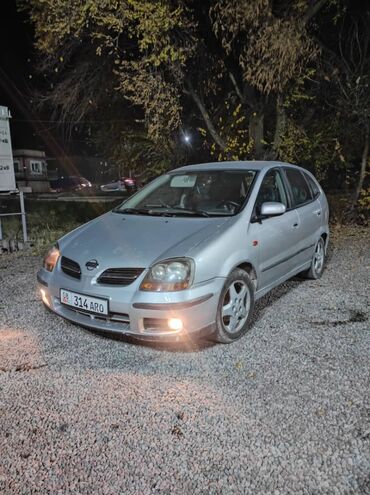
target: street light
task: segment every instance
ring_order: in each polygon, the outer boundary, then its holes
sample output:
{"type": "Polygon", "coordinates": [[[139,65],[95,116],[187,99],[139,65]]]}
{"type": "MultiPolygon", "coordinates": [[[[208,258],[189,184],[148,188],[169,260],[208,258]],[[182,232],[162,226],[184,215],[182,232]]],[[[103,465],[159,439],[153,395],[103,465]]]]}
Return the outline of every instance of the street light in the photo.
{"type": "Polygon", "coordinates": [[[181,133],[181,138],[183,142],[187,145],[190,145],[191,143],[191,135],[187,132],[182,130],[181,133]]]}

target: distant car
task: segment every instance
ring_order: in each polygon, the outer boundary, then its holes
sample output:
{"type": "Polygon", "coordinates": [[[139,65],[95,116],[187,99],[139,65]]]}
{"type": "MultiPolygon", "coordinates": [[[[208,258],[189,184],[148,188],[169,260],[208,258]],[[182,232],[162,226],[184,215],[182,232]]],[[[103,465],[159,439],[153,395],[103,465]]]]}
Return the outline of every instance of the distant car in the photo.
{"type": "MultiPolygon", "coordinates": [[[[296,274],[317,280],[323,273],[329,237],[327,200],[321,186],[308,171],[296,166],[279,162],[237,161],[187,166],[172,171],[155,180],[111,211],[65,235],[48,253],[38,274],[39,288],[44,304],[57,314],[82,326],[129,335],[142,339],[173,339],[191,342],[195,335],[211,334],[219,342],[229,343],[241,337],[248,330],[255,301],[296,274]]],[[[286,311],[299,313],[299,305],[289,306],[286,311]]],[[[313,296],[309,293],[306,302],[314,301],[313,296]]]]}
{"type": "Polygon", "coordinates": [[[109,192],[126,191],[126,188],[124,184],[121,180],[117,180],[100,186],[100,190],[104,192],[109,192]]]}
{"type": "Polygon", "coordinates": [[[109,192],[122,191],[135,192],[138,188],[136,179],[127,177],[121,177],[119,180],[100,186],[101,191],[105,192],[109,192]]]}
{"type": "Polygon", "coordinates": [[[138,188],[138,184],[136,179],[135,178],[127,177],[122,177],[121,180],[124,184],[126,188],[127,191],[132,192],[136,191],[138,188]]]}
{"type": "Polygon", "coordinates": [[[92,186],[91,182],[84,177],[76,176],[64,176],[66,177],[61,177],[55,180],[50,180],[50,187],[52,191],[58,192],[62,192],[79,191],[91,188],[92,186]]]}

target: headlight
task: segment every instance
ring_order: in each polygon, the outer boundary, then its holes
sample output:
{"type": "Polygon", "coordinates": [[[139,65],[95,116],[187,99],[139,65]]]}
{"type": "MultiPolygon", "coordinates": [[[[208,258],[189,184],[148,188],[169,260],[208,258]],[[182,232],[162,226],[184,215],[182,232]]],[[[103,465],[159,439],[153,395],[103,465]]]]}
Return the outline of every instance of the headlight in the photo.
{"type": "Polygon", "coordinates": [[[140,290],[149,291],[177,291],[187,289],[191,285],[194,275],[194,264],[193,260],[186,258],[177,258],[175,259],[171,259],[160,262],[151,267],[143,282],[141,283],[140,290]]]}
{"type": "Polygon", "coordinates": [[[53,247],[52,247],[47,254],[44,259],[43,267],[49,272],[53,271],[54,268],[60,256],[60,252],[57,245],[53,247]]]}

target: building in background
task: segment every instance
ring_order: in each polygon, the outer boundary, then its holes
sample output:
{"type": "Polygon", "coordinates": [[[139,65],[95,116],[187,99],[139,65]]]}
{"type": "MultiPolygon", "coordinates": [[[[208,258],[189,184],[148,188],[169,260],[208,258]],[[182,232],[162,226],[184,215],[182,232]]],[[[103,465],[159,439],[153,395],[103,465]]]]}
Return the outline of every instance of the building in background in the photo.
{"type": "Polygon", "coordinates": [[[31,188],[31,192],[49,192],[50,188],[48,177],[46,157],[43,151],[24,149],[15,149],[13,152],[13,159],[15,175],[18,188],[31,188]]]}

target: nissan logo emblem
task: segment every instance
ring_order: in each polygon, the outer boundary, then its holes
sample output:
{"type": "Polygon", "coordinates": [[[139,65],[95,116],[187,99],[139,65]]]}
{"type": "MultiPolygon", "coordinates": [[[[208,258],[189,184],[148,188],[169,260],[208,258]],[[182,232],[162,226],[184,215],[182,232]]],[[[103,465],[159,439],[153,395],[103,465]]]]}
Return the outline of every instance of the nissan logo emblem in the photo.
{"type": "Polygon", "coordinates": [[[99,265],[98,261],[95,259],[91,259],[93,260],[89,260],[85,265],[89,271],[96,269],[99,265]]]}

